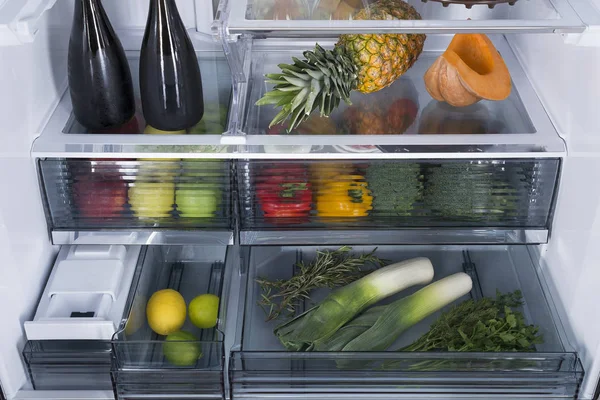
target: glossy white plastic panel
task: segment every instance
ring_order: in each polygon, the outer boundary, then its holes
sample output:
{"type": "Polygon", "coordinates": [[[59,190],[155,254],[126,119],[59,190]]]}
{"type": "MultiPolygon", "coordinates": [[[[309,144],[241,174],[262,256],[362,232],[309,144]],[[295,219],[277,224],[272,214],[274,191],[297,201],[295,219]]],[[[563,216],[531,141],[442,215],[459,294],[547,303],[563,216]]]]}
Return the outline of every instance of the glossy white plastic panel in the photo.
{"type": "Polygon", "coordinates": [[[565,317],[564,323],[572,332],[571,340],[581,357],[586,373],[580,394],[582,399],[594,399],[600,394],[598,383],[600,376],[600,316],[597,305],[598,293],[600,246],[600,187],[594,183],[600,180],[600,126],[598,122],[598,94],[600,90],[600,78],[597,73],[600,62],[600,49],[565,44],[560,37],[549,35],[520,35],[513,38],[528,75],[566,142],[568,155],[563,162],[560,187],[551,236],[548,245],[541,247],[542,268],[549,281],[555,303],[565,317]]]}
{"type": "MultiPolygon", "coordinates": [[[[383,21],[361,20],[335,20],[333,14],[335,7],[324,7],[317,1],[296,1],[285,7],[286,13],[280,16],[271,9],[278,5],[278,1],[258,0],[223,0],[218,8],[221,12],[220,20],[229,34],[251,33],[276,37],[306,35],[325,35],[336,36],[341,33],[354,33],[367,31],[376,33],[395,32],[411,32],[438,33],[475,31],[488,33],[497,32],[582,32],[586,27],[567,0],[550,0],[536,1],[534,7],[528,7],[527,1],[518,1],[513,5],[499,4],[492,8],[482,5],[476,5],[469,9],[461,4],[444,5],[435,1],[422,2],[418,0],[409,0],[421,16],[422,20],[389,20],[383,21]]],[[[364,1],[367,6],[372,1],[364,1]]]]}
{"type": "MultiPolygon", "coordinates": [[[[56,5],[57,0],[1,0],[0,5],[0,46],[23,45],[34,41],[40,28],[43,28],[44,21],[49,10],[56,5]]],[[[113,0],[104,0],[103,4],[115,29],[131,29],[143,31],[145,27],[148,10],[148,1],[142,0],[129,0],[125,1],[113,0]]],[[[188,28],[194,29],[203,34],[209,35],[214,16],[214,5],[212,0],[176,0],[177,5],[184,23],[188,28]]],[[[73,6],[73,0],[60,0],[61,7],[70,8],[68,12],[63,13],[60,22],[57,26],[66,29],[70,26],[73,6]]]]}

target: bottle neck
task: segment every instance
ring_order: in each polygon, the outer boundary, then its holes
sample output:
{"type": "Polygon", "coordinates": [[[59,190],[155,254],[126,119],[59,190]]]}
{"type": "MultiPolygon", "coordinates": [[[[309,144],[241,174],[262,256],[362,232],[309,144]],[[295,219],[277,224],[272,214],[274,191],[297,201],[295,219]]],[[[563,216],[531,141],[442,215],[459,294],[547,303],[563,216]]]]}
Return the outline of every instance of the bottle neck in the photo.
{"type": "Polygon", "coordinates": [[[154,18],[165,19],[179,18],[179,14],[175,0],[150,0],[150,11],[149,15],[150,19],[154,18]]]}

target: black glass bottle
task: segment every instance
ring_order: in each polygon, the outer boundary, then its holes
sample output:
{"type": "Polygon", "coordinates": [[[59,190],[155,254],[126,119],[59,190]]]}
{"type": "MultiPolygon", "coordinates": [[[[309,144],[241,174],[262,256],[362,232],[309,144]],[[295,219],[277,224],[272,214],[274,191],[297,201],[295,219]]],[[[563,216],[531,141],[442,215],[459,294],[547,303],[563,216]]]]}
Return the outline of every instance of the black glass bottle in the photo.
{"type": "Polygon", "coordinates": [[[100,0],[75,0],[74,18],[69,45],[68,62],[68,75],[74,115],[80,124],[91,131],[117,127],[126,123],[134,118],[135,110],[135,101],[131,74],[123,48],[112,27],[100,0]]]}
{"type": "Polygon", "coordinates": [[[167,131],[184,130],[197,124],[202,118],[204,111],[201,76],[194,48],[178,12],[175,0],[150,0],[150,9],[145,34],[142,45],[140,61],[140,84],[142,105],[146,122],[154,128],[167,131]]]}

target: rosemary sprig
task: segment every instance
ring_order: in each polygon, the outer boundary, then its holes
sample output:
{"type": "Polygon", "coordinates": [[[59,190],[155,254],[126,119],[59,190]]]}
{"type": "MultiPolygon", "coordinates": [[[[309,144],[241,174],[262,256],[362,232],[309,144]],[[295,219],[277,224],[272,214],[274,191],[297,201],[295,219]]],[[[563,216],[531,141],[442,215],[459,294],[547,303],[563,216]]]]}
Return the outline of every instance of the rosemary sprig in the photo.
{"type": "Polygon", "coordinates": [[[336,250],[318,250],[316,257],[313,261],[307,264],[300,262],[296,264],[300,271],[290,279],[272,281],[265,279],[255,279],[261,289],[261,299],[258,303],[263,309],[267,315],[267,321],[275,319],[285,313],[289,316],[293,316],[302,299],[309,299],[310,291],[319,288],[332,288],[348,284],[371,272],[373,267],[378,268],[387,264],[386,260],[381,259],[374,255],[375,249],[369,253],[358,255],[351,254],[352,247],[344,246],[336,250]]]}

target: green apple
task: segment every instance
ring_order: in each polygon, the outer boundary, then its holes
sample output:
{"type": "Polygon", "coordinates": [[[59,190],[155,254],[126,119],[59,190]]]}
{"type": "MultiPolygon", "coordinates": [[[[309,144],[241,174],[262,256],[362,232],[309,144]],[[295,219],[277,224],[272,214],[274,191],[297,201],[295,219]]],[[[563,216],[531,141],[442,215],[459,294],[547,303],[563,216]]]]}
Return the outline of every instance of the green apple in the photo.
{"type": "Polygon", "coordinates": [[[177,331],[167,336],[163,345],[163,353],[168,362],[176,366],[191,366],[195,365],[197,360],[202,357],[202,350],[197,338],[192,333],[185,331],[177,331]]]}
{"type": "Polygon", "coordinates": [[[214,217],[219,206],[221,194],[220,190],[217,185],[213,184],[195,183],[182,183],[177,185],[175,200],[177,209],[182,217],[187,218],[201,218],[214,217]]]}

